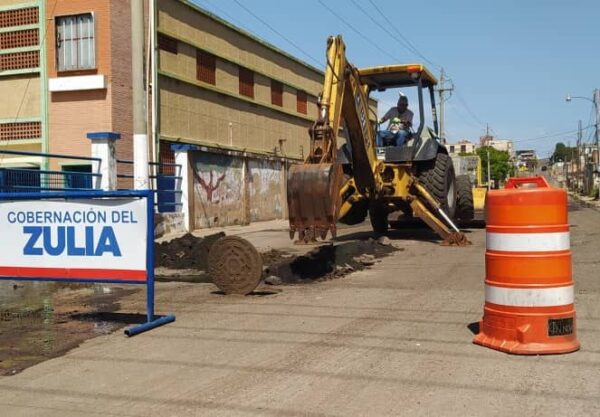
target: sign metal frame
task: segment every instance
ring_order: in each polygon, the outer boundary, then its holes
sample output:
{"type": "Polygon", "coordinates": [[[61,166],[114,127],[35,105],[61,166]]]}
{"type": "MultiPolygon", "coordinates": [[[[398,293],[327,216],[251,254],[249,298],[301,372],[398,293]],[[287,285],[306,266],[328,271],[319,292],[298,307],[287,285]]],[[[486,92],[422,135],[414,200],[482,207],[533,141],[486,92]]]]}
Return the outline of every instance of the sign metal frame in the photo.
{"type": "Polygon", "coordinates": [[[0,203],[7,201],[40,201],[52,199],[57,200],[90,199],[117,199],[130,198],[145,199],[146,203],[147,224],[146,247],[146,280],[109,279],[71,278],[52,277],[8,276],[0,276],[0,280],[45,281],[74,282],[83,283],[129,284],[146,285],[146,301],[147,307],[146,322],[129,328],[124,331],[127,336],[132,336],[165,324],[175,321],[175,316],[171,314],[157,317],[154,314],[154,297],[155,293],[154,258],[154,192],[150,190],[137,190],[99,191],[68,191],[32,192],[0,193],[0,203]]]}

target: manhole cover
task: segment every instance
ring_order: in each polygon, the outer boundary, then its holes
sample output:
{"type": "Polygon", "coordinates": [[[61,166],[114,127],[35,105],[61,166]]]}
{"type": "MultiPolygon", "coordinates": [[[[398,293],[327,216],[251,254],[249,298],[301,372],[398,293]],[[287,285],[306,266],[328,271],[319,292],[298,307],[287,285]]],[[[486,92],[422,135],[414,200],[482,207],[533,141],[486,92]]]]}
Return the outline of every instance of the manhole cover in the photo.
{"type": "Polygon", "coordinates": [[[251,293],[258,285],[262,277],[262,257],[253,245],[246,240],[236,236],[229,236],[220,239],[212,245],[208,258],[208,271],[213,280],[214,284],[222,291],[227,294],[240,294],[245,295],[251,293]]]}

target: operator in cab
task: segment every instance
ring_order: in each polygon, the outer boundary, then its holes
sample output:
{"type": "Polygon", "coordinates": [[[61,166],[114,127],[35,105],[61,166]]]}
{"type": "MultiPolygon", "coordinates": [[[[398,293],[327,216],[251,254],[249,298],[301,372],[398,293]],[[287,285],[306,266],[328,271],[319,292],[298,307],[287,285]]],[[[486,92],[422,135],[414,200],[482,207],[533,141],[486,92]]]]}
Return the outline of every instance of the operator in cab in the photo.
{"type": "Polygon", "coordinates": [[[377,137],[377,147],[390,146],[400,146],[406,141],[410,134],[410,127],[411,129],[414,113],[408,109],[408,98],[401,92],[396,106],[389,109],[383,117],[379,120],[379,124],[382,124],[389,120],[388,126],[386,130],[379,130],[377,137]]]}

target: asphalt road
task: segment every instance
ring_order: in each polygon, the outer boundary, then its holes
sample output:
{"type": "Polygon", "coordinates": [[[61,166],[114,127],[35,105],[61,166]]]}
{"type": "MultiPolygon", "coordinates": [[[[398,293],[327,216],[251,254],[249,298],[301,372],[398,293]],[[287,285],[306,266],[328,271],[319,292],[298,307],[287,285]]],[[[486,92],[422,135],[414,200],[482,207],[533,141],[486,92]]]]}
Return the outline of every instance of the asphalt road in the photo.
{"type": "MultiPolygon", "coordinates": [[[[484,230],[474,228],[469,235],[474,244],[465,248],[445,248],[429,240],[430,234],[420,231],[420,240],[403,240],[407,233],[393,235],[405,250],[384,259],[372,268],[335,280],[314,284],[282,287],[282,291],[272,295],[227,298],[213,293],[213,285],[165,283],[158,288],[157,308],[177,313],[177,322],[127,340],[120,332],[90,340],[63,357],[44,362],[12,377],[0,377],[0,415],[7,416],[361,416],[600,416],[600,212],[574,206],[571,214],[578,335],[583,349],[568,355],[526,357],[509,355],[474,345],[468,325],[479,320],[482,314],[484,266],[484,230]]],[[[269,234],[263,232],[260,239],[269,239],[269,234]]],[[[271,230],[273,236],[286,232],[271,230]]],[[[135,302],[141,311],[142,299],[135,302]]]]}

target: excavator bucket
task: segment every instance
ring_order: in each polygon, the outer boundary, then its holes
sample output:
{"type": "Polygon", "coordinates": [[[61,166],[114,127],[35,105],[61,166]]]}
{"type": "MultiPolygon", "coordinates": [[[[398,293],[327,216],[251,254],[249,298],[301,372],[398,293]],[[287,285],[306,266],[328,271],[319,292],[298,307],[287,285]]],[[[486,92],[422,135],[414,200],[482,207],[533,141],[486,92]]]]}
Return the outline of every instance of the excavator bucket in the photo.
{"type": "Polygon", "coordinates": [[[342,165],[338,163],[316,163],[314,164],[304,164],[292,165],[289,170],[287,188],[287,197],[289,212],[290,238],[294,238],[295,233],[298,232],[298,243],[304,243],[315,242],[317,237],[325,240],[329,230],[335,239],[337,217],[341,202],[340,191],[343,179],[342,165]]]}

